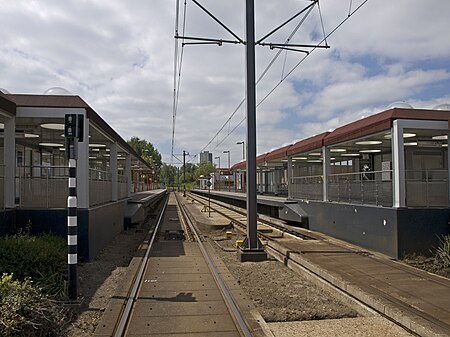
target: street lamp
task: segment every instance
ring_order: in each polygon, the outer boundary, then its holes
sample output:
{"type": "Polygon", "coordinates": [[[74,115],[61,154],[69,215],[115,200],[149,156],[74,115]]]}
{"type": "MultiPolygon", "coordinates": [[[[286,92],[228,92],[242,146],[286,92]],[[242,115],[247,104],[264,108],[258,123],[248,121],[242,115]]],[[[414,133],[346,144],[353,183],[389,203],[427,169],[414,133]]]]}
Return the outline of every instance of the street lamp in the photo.
{"type": "Polygon", "coordinates": [[[230,192],[230,176],[231,172],[230,167],[230,152],[228,149],[227,151],[223,151],[223,153],[227,153],[228,155],[228,174],[227,178],[228,182],[228,192],[230,192]]]}
{"type": "Polygon", "coordinates": [[[218,159],[218,169],[219,173],[218,186],[219,192],[220,190],[220,180],[221,176],[220,169],[220,156],[216,156],[218,157],[215,157],[215,159],[218,159]]]}
{"type": "Polygon", "coordinates": [[[242,143],[242,159],[244,162],[245,158],[245,141],[241,141],[236,143],[237,145],[241,145],[242,143]]]}

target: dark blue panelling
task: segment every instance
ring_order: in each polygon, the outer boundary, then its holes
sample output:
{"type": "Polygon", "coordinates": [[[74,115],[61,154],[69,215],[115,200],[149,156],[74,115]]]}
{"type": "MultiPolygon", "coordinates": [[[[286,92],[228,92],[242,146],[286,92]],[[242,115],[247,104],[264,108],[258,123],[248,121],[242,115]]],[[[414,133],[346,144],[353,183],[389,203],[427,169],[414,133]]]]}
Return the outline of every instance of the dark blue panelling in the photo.
{"type": "Polygon", "coordinates": [[[15,210],[2,210],[4,211],[0,211],[0,236],[2,236],[16,233],[15,218],[15,210]]]}
{"type": "Polygon", "coordinates": [[[432,254],[431,250],[439,245],[439,240],[442,236],[450,234],[450,210],[446,209],[400,209],[398,212],[398,223],[399,229],[398,233],[399,251],[400,256],[404,256],[406,254],[414,253],[426,255],[430,255],[432,254]]]}
{"type": "Polygon", "coordinates": [[[391,208],[356,205],[325,202],[303,202],[299,201],[300,206],[305,210],[308,215],[309,221],[309,228],[360,246],[366,248],[373,250],[378,251],[393,257],[397,257],[398,253],[397,246],[397,229],[396,210],[391,208]]]}

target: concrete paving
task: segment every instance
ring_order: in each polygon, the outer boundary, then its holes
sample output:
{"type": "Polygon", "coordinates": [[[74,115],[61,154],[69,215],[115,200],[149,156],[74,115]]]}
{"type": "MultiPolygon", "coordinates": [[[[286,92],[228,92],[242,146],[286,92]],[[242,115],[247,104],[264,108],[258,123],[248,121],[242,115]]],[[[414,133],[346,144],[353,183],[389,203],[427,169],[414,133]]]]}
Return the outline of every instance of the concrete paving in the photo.
{"type": "Polygon", "coordinates": [[[356,247],[351,248],[347,245],[343,245],[328,240],[313,240],[305,241],[289,238],[278,238],[269,243],[270,247],[284,256],[286,264],[295,263],[322,277],[329,282],[372,307],[383,314],[399,322],[407,328],[416,333],[423,336],[450,336],[450,280],[408,266],[373,253],[362,251],[356,247]]]}

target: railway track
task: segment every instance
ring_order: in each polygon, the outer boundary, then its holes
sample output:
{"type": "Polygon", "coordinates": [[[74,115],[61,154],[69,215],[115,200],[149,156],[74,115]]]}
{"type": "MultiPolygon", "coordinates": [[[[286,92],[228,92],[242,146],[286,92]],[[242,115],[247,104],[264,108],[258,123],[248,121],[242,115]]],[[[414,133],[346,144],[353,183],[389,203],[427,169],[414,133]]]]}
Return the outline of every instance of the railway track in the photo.
{"type": "MultiPolygon", "coordinates": [[[[320,235],[299,233],[302,229],[291,228],[281,221],[264,219],[260,216],[258,220],[258,228],[266,226],[282,233],[282,235],[258,233],[260,237],[266,240],[266,251],[292,269],[301,270],[302,274],[308,273],[310,279],[320,279],[330,291],[339,292],[350,301],[376,312],[409,331],[420,336],[445,336],[450,335],[450,311],[447,306],[442,307],[439,302],[447,303],[450,289],[450,280],[423,271],[374,253],[361,250],[357,247],[320,235]],[[286,239],[284,234],[289,234],[290,238],[286,239]]],[[[203,205],[211,204],[211,210],[229,219],[232,224],[245,232],[246,224],[245,211],[230,205],[190,193],[188,197],[203,205]]]]}
{"type": "MultiPolygon", "coordinates": [[[[233,225],[238,227],[242,231],[246,232],[246,211],[236,207],[214,200],[210,200],[205,197],[191,193],[187,193],[189,198],[198,202],[206,207],[211,207],[212,210],[230,220],[233,225]]],[[[275,230],[282,235],[287,234],[303,240],[316,240],[317,237],[303,233],[298,229],[281,220],[274,220],[266,218],[263,216],[258,215],[257,226],[261,229],[258,233],[259,237],[265,239],[270,239],[271,235],[264,234],[264,228],[270,228],[275,230]]]]}
{"type": "Polygon", "coordinates": [[[218,270],[214,263],[215,259],[210,255],[187,212],[175,194],[170,194],[159,215],[140,265],[137,269],[131,289],[127,296],[117,320],[104,321],[94,336],[148,336],[164,334],[189,335],[197,334],[201,335],[234,336],[246,337],[263,335],[258,323],[247,313],[242,314],[233,294],[229,289],[231,283],[229,278],[224,279],[224,272],[218,270]]]}

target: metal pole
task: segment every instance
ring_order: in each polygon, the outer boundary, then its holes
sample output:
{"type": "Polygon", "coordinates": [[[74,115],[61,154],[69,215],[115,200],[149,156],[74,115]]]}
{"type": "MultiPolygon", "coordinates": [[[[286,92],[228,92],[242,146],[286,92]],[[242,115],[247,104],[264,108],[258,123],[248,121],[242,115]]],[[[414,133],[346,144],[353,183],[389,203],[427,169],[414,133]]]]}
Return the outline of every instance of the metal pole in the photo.
{"type": "Polygon", "coordinates": [[[230,176],[231,172],[230,165],[230,152],[228,149],[227,151],[223,151],[223,153],[227,153],[228,155],[228,173],[227,177],[229,178],[227,178],[228,184],[228,192],[230,192],[230,176]]]}
{"type": "Polygon", "coordinates": [[[184,185],[183,190],[183,196],[186,197],[186,179],[185,172],[186,174],[185,159],[186,152],[184,149],[183,151],[183,181],[184,185]]]}
{"type": "Polygon", "coordinates": [[[220,185],[220,180],[221,176],[220,169],[220,156],[218,156],[213,159],[218,159],[218,174],[219,172],[218,177],[218,188],[219,192],[221,190],[220,185]]]}
{"type": "Polygon", "coordinates": [[[256,180],[256,99],[255,76],[255,40],[254,17],[254,0],[246,0],[246,94],[247,116],[247,134],[246,138],[247,144],[247,160],[246,164],[247,172],[247,239],[243,249],[255,249],[259,248],[257,234],[257,203],[256,180]]]}
{"type": "Polygon", "coordinates": [[[211,213],[210,202],[210,188],[211,184],[208,184],[208,209],[209,217],[211,217],[211,213]]]}
{"type": "Polygon", "coordinates": [[[231,173],[230,160],[230,151],[228,151],[228,171],[229,169],[228,174],[228,192],[230,192],[230,177],[231,173]]]}
{"type": "Polygon", "coordinates": [[[245,141],[242,141],[235,143],[239,145],[242,144],[242,161],[246,160],[245,159],[245,141]]]}
{"type": "Polygon", "coordinates": [[[77,196],[76,173],[77,162],[76,159],[76,147],[78,140],[76,139],[69,139],[69,177],[68,181],[69,195],[67,200],[68,214],[67,212],[68,237],[67,235],[68,243],[68,285],[69,297],[72,301],[77,299],[77,196]]]}

